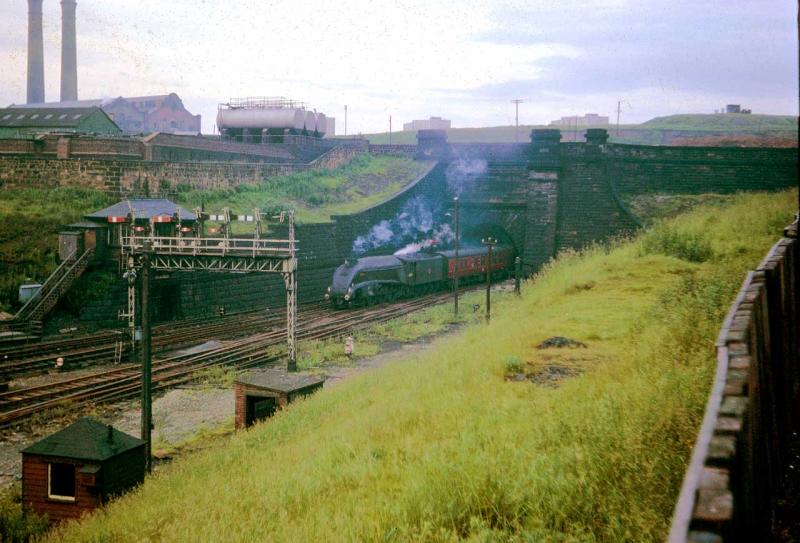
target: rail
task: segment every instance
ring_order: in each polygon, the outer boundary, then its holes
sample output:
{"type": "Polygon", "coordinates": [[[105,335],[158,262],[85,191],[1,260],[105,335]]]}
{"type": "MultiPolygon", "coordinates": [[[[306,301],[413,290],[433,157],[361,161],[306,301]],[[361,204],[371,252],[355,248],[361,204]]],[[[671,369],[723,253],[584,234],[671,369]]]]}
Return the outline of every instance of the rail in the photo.
{"type": "Polygon", "coordinates": [[[784,523],[791,520],[786,503],[798,498],[791,496],[791,451],[800,445],[797,433],[800,428],[800,375],[798,286],[800,282],[800,269],[795,226],[786,230],[788,236],[775,244],[756,270],[749,272],[726,317],[716,343],[717,365],[715,377],[703,420],[673,516],[668,543],[695,543],[710,541],[776,541],[784,523]]]}
{"type": "Polygon", "coordinates": [[[277,258],[292,258],[291,240],[286,239],[236,238],[206,237],[124,236],[122,240],[123,245],[128,251],[135,252],[142,251],[148,241],[152,251],[157,254],[175,256],[225,256],[277,258]]]}

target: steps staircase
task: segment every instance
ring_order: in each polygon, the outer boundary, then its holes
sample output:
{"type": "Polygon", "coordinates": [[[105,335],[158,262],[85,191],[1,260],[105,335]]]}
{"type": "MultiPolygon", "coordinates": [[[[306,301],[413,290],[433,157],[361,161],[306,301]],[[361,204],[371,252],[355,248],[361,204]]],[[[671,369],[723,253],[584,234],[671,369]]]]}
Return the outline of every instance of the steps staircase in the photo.
{"type": "Polygon", "coordinates": [[[41,335],[42,329],[42,320],[47,313],[54,308],[57,303],[83,273],[91,262],[94,254],[94,248],[89,248],[76,258],[77,252],[73,253],[59,265],[53,273],[46,280],[37,294],[30,299],[15,315],[11,320],[0,322],[0,332],[21,332],[31,336],[41,335]]]}

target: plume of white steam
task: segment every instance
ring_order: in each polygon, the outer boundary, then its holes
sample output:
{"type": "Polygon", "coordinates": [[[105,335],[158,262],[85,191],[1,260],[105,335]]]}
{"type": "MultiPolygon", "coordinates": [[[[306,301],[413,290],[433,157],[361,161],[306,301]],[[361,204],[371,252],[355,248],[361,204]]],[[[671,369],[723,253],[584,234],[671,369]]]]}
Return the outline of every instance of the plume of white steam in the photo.
{"type": "Polygon", "coordinates": [[[455,239],[448,224],[439,225],[435,219],[439,210],[430,204],[421,196],[416,196],[408,201],[394,218],[390,220],[383,220],[373,226],[367,234],[359,237],[353,242],[352,251],[353,255],[360,255],[370,250],[385,246],[394,248],[403,247],[403,251],[408,245],[422,243],[422,247],[435,243],[446,243],[455,239]]]}
{"type": "Polygon", "coordinates": [[[465,190],[470,188],[487,170],[487,161],[483,159],[458,159],[451,162],[445,172],[445,175],[449,190],[454,195],[459,195],[465,190]]]}

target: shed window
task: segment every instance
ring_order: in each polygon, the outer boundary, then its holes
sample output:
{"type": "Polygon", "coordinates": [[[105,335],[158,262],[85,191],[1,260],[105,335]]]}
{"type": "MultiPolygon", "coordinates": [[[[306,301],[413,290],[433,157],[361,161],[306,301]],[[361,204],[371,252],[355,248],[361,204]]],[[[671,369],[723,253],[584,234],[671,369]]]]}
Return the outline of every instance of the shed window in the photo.
{"type": "Polygon", "coordinates": [[[67,114],[63,114],[59,115],[58,119],[65,119],[67,116],[67,114]]]}
{"type": "Polygon", "coordinates": [[[73,114],[73,119],[77,120],[78,119],[83,115],[81,114],[75,114],[74,116],[73,114]]]}
{"type": "Polygon", "coordinates": [[[75,473],[75,465],[62,463],[50,463],[48,466],[48,498],[57,500],[68,501],[75,501],[76,480],[75,473]]]}
{"type": "Polygon", "coordinates": [[[11,114],[7,114],[2,117],[2,120],[7,120],[11,118],[12,116],[11,114]]]}
{"type": "Polygon", "coordinates": [[[31,117],[31,119],[35,119],[39,117],[39,114],[33,114],[31,117]]]}
{"type": "Polygon", "coordinates": [[[19,120],[24,119],[26,115],[25,114],[21,114],[17,116],[17,120],[19,120]]]}
{"type": "Polygon", "coordinates": [[[44,119],[49,119],[53,117],[53,114],[52,113],[50,114],[45,115],[44,119]]]}

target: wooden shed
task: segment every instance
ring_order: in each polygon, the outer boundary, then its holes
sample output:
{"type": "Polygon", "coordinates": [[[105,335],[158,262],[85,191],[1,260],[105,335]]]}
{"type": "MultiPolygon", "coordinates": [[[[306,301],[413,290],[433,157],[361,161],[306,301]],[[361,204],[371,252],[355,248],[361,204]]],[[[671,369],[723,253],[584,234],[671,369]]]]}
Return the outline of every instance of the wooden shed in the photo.
{"type": "Polygon", "coordinates": [[[238,378],[235,382],[235,428],[240,429],[245,428],[260,420],[270,417],[279,409],[284,408],[295,399],[309,395],[322,388],[325,378],[316,376],[298,374],[275,370],[254,370],[238,378]]]}
{"type": "Polygon", "coordinates": [[[145,442],[88,417],[79,420],[66,428],[22,450],[23,459],[22,490],[23,510],[27,513],[46,514],[51,522],[79,517],[83,513],[99,507],[110,498],[123,493],[143,482],[145,473],[145,442]]]}

